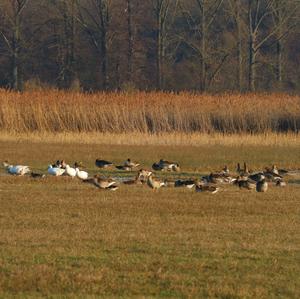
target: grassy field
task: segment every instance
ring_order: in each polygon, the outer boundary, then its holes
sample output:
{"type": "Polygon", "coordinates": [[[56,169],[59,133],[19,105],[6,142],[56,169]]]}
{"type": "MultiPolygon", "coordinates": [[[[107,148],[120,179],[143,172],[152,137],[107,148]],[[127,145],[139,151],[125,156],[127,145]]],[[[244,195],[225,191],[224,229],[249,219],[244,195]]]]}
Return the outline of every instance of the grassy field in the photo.
{"type": "MultiPolygon", "coordinates": [[[[300,298],[300,177],[290,177],[286,188],[271,187],[266,194],[239,190],[233,186],[225,186],[215,195],[199,194],[187,189],[176,188],[165,188],[155,192],[146,186],[122,186],[115,192],[100,191],[75,179],[48,177],[40,181],[25,177],[8,176],[0,169],[0,298],[39,298],[43,296],[50,298],[156,298],[160,297],[197,298],[300,298]]],[[[244,135],[242,146],[236,137],[214,140],[187,146],[171,142],[161,145],[149,137],[153,144],[145,146],[133,141],[120,145],[93,143],[91,137],[87,143],[79,142],[80,138],[64,140],[51,138],[41,141],[38,137],[30,141],[24,137],[16,140],[6,135],[0,139],[0,160],[8,159],[13,163],[24,163],[30,165],[32,169],[45,172],[48,164],[57,159],[65,159],[70,162],[81,160],[91,175],[97,172],[94,163],[95,158],[104,158],[119,163],[130,157],[141,162],[144,168],[150,168],[151,164],[161,158],[179,161],[182,166],[182,173],[175,175],[181,177],[198,177],[212,170],[219,170],[226,164],[234,171],[236,162],[248,161],[250,168],[260,168],[275,163],[282,167],[300,169],[299,142],[289,137],[284,143],[276,142],[280,137],[265,138],[265,145],[260,145],[244,135]]],[[[109,171],[104,174],[120,176],[120,172],[109,171]]],[[[133,176],[127,172],[121,176],[133,176]]]]}

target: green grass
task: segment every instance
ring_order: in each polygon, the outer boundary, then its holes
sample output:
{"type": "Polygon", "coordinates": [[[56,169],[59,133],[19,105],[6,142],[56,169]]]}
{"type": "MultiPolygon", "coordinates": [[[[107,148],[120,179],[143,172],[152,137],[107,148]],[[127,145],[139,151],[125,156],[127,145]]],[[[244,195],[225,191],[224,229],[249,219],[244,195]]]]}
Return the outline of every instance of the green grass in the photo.
{"type": "MultiPolygon", "coordinates": [[[[266,194],[239,190],[233,186],[222,186],[220,192],[214,195],[199,194],[187,189],[176,188],[165,188],[155,192],[146,186],[122,186],[115,192],[100,191],[75,179],[65,177],[34,180],[28,177],[16,177],[4,175],[1,169],[0,187],[0,298],[96,298],[100,297],[111,298],[155,298],[300,298],[300,177],[291,177],[286,188],[271,187],[266,194]]],[[[299,147],[222,146],[174,147],[113,146],[16,142],[0,142],[0,159],[29,165],[34,169],[46,172],[47,165],[58,159],[65,159],[70,162],[81,160],[91,174],[98,172],[93,164],[96,157],[112,160],[117,164],[130,157],[141,162],[143,167],[148,168],[161,157],[181,162],[183,173],[178,176],[199,176],[213,170],[221,169],[226,163],[233,171],[237,161],[248,161],[250,168],[260,168],[275,163],[282,167],[300,168],[299,147]]],[[[107,171],[111,175],[117,175],[112,171],[107,171]]],[[[131,172],[122,175],[132,176],[131,172]]]]}

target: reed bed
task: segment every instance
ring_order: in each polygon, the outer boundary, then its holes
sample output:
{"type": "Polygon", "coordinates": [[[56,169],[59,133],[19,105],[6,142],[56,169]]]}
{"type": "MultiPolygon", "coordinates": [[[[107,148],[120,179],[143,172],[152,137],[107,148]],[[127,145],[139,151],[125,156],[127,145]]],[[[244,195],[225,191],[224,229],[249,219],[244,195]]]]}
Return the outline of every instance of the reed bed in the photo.
{"type": "Polygon", "coordinates": [[[0,89],[0,128],[1,132],[19,133],[40,132],[57,132],[78,133],[83,132],[114,133],[118,134],[125,133],[143,133],[158,134],[175,132],[184,133],[204,133],[208,134],[217,133],[225,134],[285,132],[299,133],[300,124],[300,97],[284,94],[244,94],[202,95],[184,92],[179,94],[155,92],[117,93],[80,93],[59,91],[55,90],[18,93],[0,89]]]}

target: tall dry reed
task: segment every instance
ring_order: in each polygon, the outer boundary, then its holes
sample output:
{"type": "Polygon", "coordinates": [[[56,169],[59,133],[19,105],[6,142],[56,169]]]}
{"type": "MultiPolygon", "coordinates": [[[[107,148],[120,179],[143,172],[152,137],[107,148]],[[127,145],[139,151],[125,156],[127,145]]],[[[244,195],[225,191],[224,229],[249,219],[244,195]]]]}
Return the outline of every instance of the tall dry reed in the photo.
{"type": "Polygon", "coordinates": [[[153,133],[174,132],[189,133],[193,132],[212,133],[233,133],[298,132],[300,128],[300,97],[283,94],[245,94],[201,95],[184,92],[179,94],[154,92],[148,93],[144,92],[132,93],[98,93],[92,94],[57,91],[55,90],[18,93],[0,89],[0,131],[23,133],[30,132],[106,132],[121,133],[132,132],[153,133]]]}

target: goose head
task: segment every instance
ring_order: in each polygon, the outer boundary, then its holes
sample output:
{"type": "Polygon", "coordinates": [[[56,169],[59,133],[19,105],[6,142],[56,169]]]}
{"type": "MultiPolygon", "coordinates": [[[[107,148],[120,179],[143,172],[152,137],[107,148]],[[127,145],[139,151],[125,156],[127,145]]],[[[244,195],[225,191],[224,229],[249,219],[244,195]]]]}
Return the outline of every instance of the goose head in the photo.
{"type": "Polygon", "coordinates": [[[5,168],[7,168],[11,166],[7,160],[6,160],[2,163],[5,168]]]}

